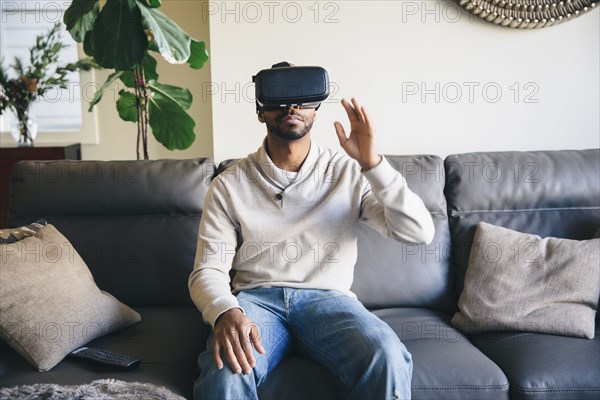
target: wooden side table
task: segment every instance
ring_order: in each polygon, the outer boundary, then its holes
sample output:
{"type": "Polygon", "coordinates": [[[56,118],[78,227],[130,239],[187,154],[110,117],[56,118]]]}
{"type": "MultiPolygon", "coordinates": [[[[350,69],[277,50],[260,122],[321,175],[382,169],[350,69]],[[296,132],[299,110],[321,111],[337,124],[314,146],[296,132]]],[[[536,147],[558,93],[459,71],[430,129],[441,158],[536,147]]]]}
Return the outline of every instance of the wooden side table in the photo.
{"type": "Polygon", "coordinates": [[[58,160],[62,159],[77,160],[81,160],[81,143],[61,145],[42,145],[31,147],[18,147],[14,146],[6,147],[0,147],[0,228],[4,228],[8,227],[8,214],[10,182],[10,175],[14,164],[22,160],[58,160]]]}

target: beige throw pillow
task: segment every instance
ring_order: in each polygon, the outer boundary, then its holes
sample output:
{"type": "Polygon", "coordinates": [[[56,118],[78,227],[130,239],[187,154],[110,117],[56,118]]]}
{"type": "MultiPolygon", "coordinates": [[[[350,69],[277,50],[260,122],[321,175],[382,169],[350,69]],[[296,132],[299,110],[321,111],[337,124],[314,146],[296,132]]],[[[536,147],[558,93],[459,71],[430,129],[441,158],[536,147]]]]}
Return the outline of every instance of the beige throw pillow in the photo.
{"type": "Polygon", "coordinates": [[[464,289],[459,299],[459,311],[451,318],[454,325],[469,334],[491,331],[515,330],[590,338],[594,338],[594,320],[600,292],[600,239],[579,241],[549,237],[544,238],[480,222],[477,227],[465,279],[464,289]]]}
{"type": "Polygon", "coordinates": [[[87,266],[66,238],[51,225],[47,225],[31,236],[14,243],[0,245],[0,336],[39,371],[46,371],[52,368],[73,350],[100,336],[140,321],[139,314],[97,287],[87,266]]]}

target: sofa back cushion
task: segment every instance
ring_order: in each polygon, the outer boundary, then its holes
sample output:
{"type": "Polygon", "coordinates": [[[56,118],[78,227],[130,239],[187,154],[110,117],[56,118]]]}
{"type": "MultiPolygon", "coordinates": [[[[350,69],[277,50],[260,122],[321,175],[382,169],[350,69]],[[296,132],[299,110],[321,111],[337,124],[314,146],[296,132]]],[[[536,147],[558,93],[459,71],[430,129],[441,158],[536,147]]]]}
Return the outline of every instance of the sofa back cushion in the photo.
{"type": "Polygon", "coordinates": [[[360,224],[358,230],[358,259],[355,269],[355,276],[352,290],[366,306],[373,309],[391,307],[425,307],[448,311],[454,310],[456,301],[449,267],[450,249],[450,239],[446,201],[443,194],[445,178],[442,158],[431,155],[419,155],[415,156],[386,156],[391,165],[403,174],[410,189],[421,197],[432,216],[436,230],[434,241],[427,246],[403,243],[385,238],[364,224],[360,224]]]}
{"type": "Polygon", "coordinates": [[[163,306],[192,305],[187,288],[187,278],[193,267],[198,227],[205,195],[215,171],[215,164],[207,159],[193,160],[121,161],[23,161],[16,165],[12,174],[10,199],[9,226],[19,226],[43,218],[53,225],[69,240],[88,266],[98,286],[130,306],[163,306]]]}
{"type": "Polygon", "coordinates": [[[600,149],[552,151],[469,153],[448,156],[445,161],[446,177],[446,195],[453,243],[452,250],[453,264],[456,268],[457,294],[462,291],[472,243],[477,223],[481,221],[518,231],[537,235],[579,240],[591,239],[600,225],[600,149]]]}

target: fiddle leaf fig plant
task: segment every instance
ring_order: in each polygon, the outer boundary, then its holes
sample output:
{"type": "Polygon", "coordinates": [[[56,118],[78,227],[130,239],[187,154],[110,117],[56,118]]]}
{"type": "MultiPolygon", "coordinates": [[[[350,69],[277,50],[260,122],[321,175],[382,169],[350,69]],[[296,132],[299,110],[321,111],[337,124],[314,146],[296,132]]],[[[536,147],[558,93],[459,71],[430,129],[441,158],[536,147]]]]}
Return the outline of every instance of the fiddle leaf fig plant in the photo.
{"type": "Polygon", "coordinates": [[[200,69],[208,59],[205,43],[192,38],[160,10],[161,0],[106,0],[103,4],[98,0],[74,0],[65,13],[64,19],[67,29],[75,40],[83,44],[84,51],[101,67],[113,70],[90,103],[90,110],[101,100],[105,90],[120,80],[125,87],[120,91],[116,106],[121,119],[137,123],[138,131],[137,158],[140,159],[140,143],[142,147],[144,159],[148,159],[147,135],[149,126],[155,138],[169,150],[188,148],[195,139],[195,122],[187,112],[192,103],[192,93],[187,89],[158,82],[157,62],[153,55],[157,54],[171,64],[187,64],[194,69],[200,69]]]}

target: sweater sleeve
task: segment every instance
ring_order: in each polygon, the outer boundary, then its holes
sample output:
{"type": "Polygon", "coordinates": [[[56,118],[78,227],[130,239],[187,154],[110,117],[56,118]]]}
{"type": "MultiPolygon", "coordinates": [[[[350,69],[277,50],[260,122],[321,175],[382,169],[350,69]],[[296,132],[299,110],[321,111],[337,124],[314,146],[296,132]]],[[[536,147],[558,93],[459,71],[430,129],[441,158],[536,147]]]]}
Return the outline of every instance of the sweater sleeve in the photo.
{"type": "Polygon", "coordinates": [[[204,207],[199,229],[194,267],[189,277],[188,286],[192,300],[201,312],[205,321],[213,326],[220,315],[231,308],[240,307],[236,297],[231,293],[229,273],[236,250],[237,240],[236,226],[228,214],[226,208],[226,189],[220,179],[214,179],[205,199],[204,207]]]}
{"type": "Polygon", "coordinates": [[[361,220],[384,236],[393,238],[398,241],[414,243],[431,243],[435,233],[434,225],[430,214],[420,197],[409,189],[404,177],[390,165],[384,156],[381,162],[376,166],[364,172],[363,175],[369,183],[364,186],[361,208],[361,220]]]}

